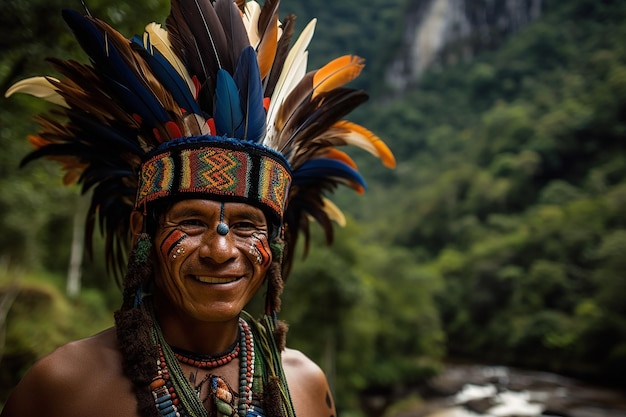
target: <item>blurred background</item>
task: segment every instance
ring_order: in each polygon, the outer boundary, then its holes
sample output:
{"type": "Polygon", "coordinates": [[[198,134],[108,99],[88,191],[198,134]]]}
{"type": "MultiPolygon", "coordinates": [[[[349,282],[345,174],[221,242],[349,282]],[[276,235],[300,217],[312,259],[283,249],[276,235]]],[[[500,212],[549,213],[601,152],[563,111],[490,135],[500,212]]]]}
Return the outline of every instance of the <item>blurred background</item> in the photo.
{"type": "MultiPolygon", "coordinates": [[[[353,86],[369,90],[371,99],[350,117],[380,135],[395,153],[399,166],[391,172],[369,155],[352,152],[369,184],[363,197],[346,190],[333,198],[348,216],[348,226],[338,229],[334,245],[327,249],[317,229],[308,257],[296,267],[285,288],[281,317],[291,325],[288,343],[316,360],[329,376],[340,416],[626,416],[626,194],[626,2],[617,0],[340,0],[282,0],[282,14],[296,13],[299,30],[314,16],[319,20],[310,49],[310,69],[348,52],[365,57],[367,66],[353,86]]],[[[61,186],[62,173],[54,163],[38,163],[19,169],[20,159],[30,150],[25,137],[38,129],[32,117],[46,107],[31,97],[17,96],[0,100],[0,406],[33,362],[67,340],[85,337],[111,326],[122,295],[114,279],[108,277],[97,240],[92,260],[82,246],[82,217],[89,200],[76,188],[61,186]]],[[[50,56],[86,60],[60,17],[61,7],[83,9],[79,0],[0,0],[0,91],[24,77],[52,73],[44,58],[50,56]]],[[[151,21],[164,22],[170,7],[167,0],[88,0],[90,11],[130,38],[151,21]]]]}

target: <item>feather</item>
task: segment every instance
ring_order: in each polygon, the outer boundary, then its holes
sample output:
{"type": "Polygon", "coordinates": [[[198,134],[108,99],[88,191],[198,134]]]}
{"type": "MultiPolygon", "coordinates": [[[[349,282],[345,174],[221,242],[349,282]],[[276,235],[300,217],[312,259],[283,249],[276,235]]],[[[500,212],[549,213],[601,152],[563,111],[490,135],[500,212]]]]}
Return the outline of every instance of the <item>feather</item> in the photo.
{"type": "MultiPolygon", "coordinates": [[[[234,1],[238,8],[241,12],[243,14],[245,10],[246,4],[249,2],[246,0],[234,0],[234,1]]],[[[251,2],[253,2],[252,0],[251,2]]]]}
{"type": "MultiPolygon", "coordinates": [[[[306,71],[306,66],[308,55],[306,51],[315,31],[316,19],[312,19],[306,26],[289,52],[286,58],[272,95],[267,118],[267,124],[269,128],[275,130],[274,126],[274,122],[278,109],[282,107],[282,103],[287,96],[304,75],[306,71]]],[[[273,147],[274,132],[270,130],[265,141],[266,146],[273,147]]]]}
{"type": "Polygon", "coordinates": [[[269,74],[276,54],[279,34],[278,9],[280,0],[266,0],[261,10],[258,20],[257,28],[259,35],[259,40],[257,48],[256,46],[261,78],[263,79],[269,74]]]}
{"type": "Polygon", "coordinates": [[[11,86],[5,93],[5,97],[7,98],[16,93],[28,94],[35,97],[43,99],[51,103],[66,107],[67,107],[67,103],[63,98],[56,90],[50,80],[58,82],[58,80],[51,77],[44,77],[41,76],[37,77],[33,77],[19,81],[11,86]]]}
{"type": "Polygon", "coordinates": [[[326,158],[318,158],[305,161],[299,168],[293,172],[293,185],[297,186],[314,185],[324,181],[341,182],[351,187],[361,195],[365,190],[366,185],[362,177],[358,172],[348,165],[340,161],[326,158]]]}
{"type": "Polygon", "coordinates": [[[104,33],[100,31],[98,25],[104,28],[105,24],[92,18],[88,18],[73,10],[63,9],[63,16],[84,49],[93,61],[96,68],[102,71],[103,78],[124,103],[128,104],[131,111],[140,115],[145,122],[152,126],[168,121],[169,117],[163,108],[163,104],[159,102],[141,79],[136,68],[132,68],[128,63],[124,61],[118,49],[119,43],[114,45],[120,35],[112,29],[104,33]]]}
{"type": "Polygon", "coordinates": [[[110,89],[106,86],[101,78],[97,75],[92,67],[73,61],[63,61],[52,58],[47,59],[53,66],[58,71],[66,77],[63,80],[58,82],[50,79],[59,93],[69,105],[71,109],[78,109],[82,111],[88,112],[103,123],[109,123],[109,121],[114,120],[118,123],[137,127],[135,121],[109,94],[110,89]]]}
{"type": "Polygon", "coordinates": [[[350,55],[345,55],[330,62],[323,67],[316,71],[313,77],[313,98],[320,94],[342,86],[355,79],[361,72],[364,66],[363,64],[364,60],[358,56],[350,55]]]}
{"type": "Polygon", "coordinates": [[[250,45],[256,48],[260,40],[260,35],[258,32],[258,22],[261,11],[261,6],[255,1],[249,1],[245,3],[244,12],[242,19],[247,32],[249,37],[250,45]]]}
{"type": "Polygon", "coordinates": [[[250,45],[248,35],[242,20],[240,11],[232,0],[216,0],[214,6],[216,13],[223,28],[226,40],[229,57],[229,61],[233,64],[229,72],[233,73],[236,64],[243,50],[250,45]]]}
{"type": "Polygon", "coordinates": [[[286,125],[290,124],[290,119],[296,114],[298,107],[326,92],[336,89],[351,81],[359,75],[363,66],[361,58],[354,56],[346,55],[330,62],[318,70],[312,71],[305,75],[284,101],[276,116],[276,130],[286,129],[286,125]]]}
{"type": "Polygon", "coordinates": [[[327,147],[322,150],[316,156],[339,160],[356,170],[358,169],[356,164],[350,156],[346,153],[333,147],[327,147]]]}
{"type": "Polygon", "coordinates": [[[196,97],[197,93],[195,85],[183,63],[180,59],[174,52],[166,30],[162,28],[160,24],[154,23],[146,24],[143,40],[143,46],[151,53],[151,48],[155,48],[170,64],[178,73],[183,80],[187,83],[189,89],[194,97],[196,97]]]}
{"type": "Polygon", "coordinates": [[[160,82],[169,92],[178,105],[187,112],[191,112],[201,115],[202,111],[196,101],[189,86],[166,58],[162,55],[158,49],[152,48],[150,44],[145,48],[139,39],[135,38],[133,43],[150,68],[160,82]]]}
{"type": "Polygon", "coordinates": [[[242,51],[234,76],[235,83],[239,88],[239,95],[244,117],[243,125],[237,130],[235,138],[256,142],[260,141],[265,133],[265,110],[263,106],[263,92],[259,70],[254,50],[250,45],[242,51]]]}
{"type": "Polygon", "coordinates": [[[244,117],[241,106],[238,89],[231,75],[225,69],[219,69],[217,75],[215,113],[215,118],[216,133],[220,136],[224,135],[230,137],[235,137],[236,130],[242,125],[244,117]]]}
{"type": "Polygon", "coordinates": [[[383,163],[383,165],[389,168],[395,168],[396,162],[393,154],[387,146],[379,137],[369,130],[364,127],[349,121],[344,120],[336,123],[333,127],[342,131],[339,137],[347,143],[345,144],[357,146],[380,158],[383,163]]]}
{"type": "MultiPolygon", "coordinates": [[[[277,82],[277,90],[279,95],[281,94],[285,95],[288,91],[282,93],[282,90],[289,87],[293,83],[285,83],[289,78],[289,76],[292,72],[293,68],[297,68],[299,66],[298,61],[301,61],[303,56],[306,55],[306,51],[314,33],[317,20],[313,18],[307,25],[301,33],[298,39],[290,50],[287,56],[281,73],[277,82]]],[[[272,96],[272,100],[274,101],[274,96],[272,96]]]]}
{"type": "Polygon", "coordinates": [[[232,64],[229,59],[226,37],[221,23],[211,2],[204,0],[172,0],[170,14],[166,21],[168,30],[179,36],[176,40],[179,45],[179,49],[183,51],[185,59],[183,59],[191,70],[192,75],[197,75],[202,83],[215,78],[218,69],[223,68],[232,72],[232,64]]]}
{"type": "Polygon", "coordinates": [[[395,159],[392,153],[385,143],[377,136],[372,132],[361,126],[345,120],[336,123],[329,129],[315,137],[310,139],[307,143],[307,154],[304,156],[301,152],[298,156],[299,160],[317,156],[324,156],[339,159],[351,165],[353,164],[349,156],[333,147],[350,145],[359,147],[381,159],[384,166],[391,168],[395,168],[395,159]]]}
{"type": "Polygon", "coordinates": [[[355,90],[344,88],[338,88],[317,96],[309,102],[305,102],[296,109],[277,140],[278,149],[288,156],[288,160],[296,167],[300,162],[297,151],[300,146],[300,142],[306,139],[310,140],[322,134],[331,126],[369,98],[366,93],[361,90],[355,90]]]}
{"type": "Polygon", "coordinates": [[[280,75],[289,51],[290,44],[293,36],[295,23],[295,15],[287,15],[282,24],[282,33],[278,41],[274,60],[270,72],[267,77],[264,78],[264,86],[265,84],[264,95],[267,97],[272,97],[276,84],[280,75]]]}
{"type": "Polygon", "coordinates": [[[329,218],[337,223],[341,227],[346,227],[346,219],[343,213],[332,201],[327,198],[323,197],[323,210],[329,218]]]}

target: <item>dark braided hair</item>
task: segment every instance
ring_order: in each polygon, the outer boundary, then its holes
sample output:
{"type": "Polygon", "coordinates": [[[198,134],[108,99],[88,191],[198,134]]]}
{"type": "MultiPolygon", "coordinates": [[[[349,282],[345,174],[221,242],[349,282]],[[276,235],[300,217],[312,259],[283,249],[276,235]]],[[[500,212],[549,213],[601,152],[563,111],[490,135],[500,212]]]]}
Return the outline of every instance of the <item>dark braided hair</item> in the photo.
{"type": "Polygon", "coordinates": [[[128,270],[123,282],[123,301],[121,309],[114,314],[118,343],[123,359],[122,367],[125,374],[132,381],[138,402],[138,410],[143,417],[159,417],[149,385],[157,372],[156,360],[158,352],[152,341],[151,333],[153,325],[152,317],[142,303],[141,296],[142,290],[150,281],[153,277],[151,239],[148,234],[142,232],[129,257],[128,270]]]}

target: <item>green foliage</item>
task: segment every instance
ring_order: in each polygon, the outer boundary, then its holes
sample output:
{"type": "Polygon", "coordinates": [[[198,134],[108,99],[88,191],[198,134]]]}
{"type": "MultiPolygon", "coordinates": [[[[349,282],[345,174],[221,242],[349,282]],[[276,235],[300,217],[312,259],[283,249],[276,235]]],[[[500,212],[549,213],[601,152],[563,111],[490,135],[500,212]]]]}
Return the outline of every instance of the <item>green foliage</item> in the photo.
{"type": "Polygon", "coordinates": [[[507,41],[499,51],[479,57],[476,62],[425,75],[418,87],[390,105],[378,109],[368,127],[386,133],[399,158],[396,181],[375,192],[385,201],[395,201],[388,210],[400,221],[383,225],[384,235],[392,238],[391,244],[409,248],[445,280],[436,298],[447,339],[448,354],[553,370],[623,383],[625,379],[613,369],[624,364],[625,331],[623,241],[625,226],[626,149],[624,73],[626,54],[624,43],[626,9],[622,3],[583,1],[549,4],[545,16],[507,41]]]}
{"type": "Polygon", "coordinates": [[[5,401],[10,388],[14,386],[30,367],[32,363],[68,341],[86,337],[113,325],[112,312],[106,305],[104,298],[98,291],[88,290],[83,292],[78,299],[70,300],[59,289],[61,280],[59,276],[45,275],[23,275],[19,271],[8,270],[0,272],[0,301],[13,291],[17,291],[17,296],[14,300],[6,320],[6,327],[2,329],[5,338],[0,363],[0,383],[2,387],[0,398],[0,405],[5,401]]]}
{"type": "Polygon", "coordinates": [[[284,297],[282,318],[292,325],[288,340],[291,346],[303,350],[321,365],[326,372],[334,389],[339,409],[358,410],[358,393],[372,390],[387,391],[392,387],[420,383],[434,374],[444,353],[443,344],[444,339],[436,309],[430,296],[439,281],[430,271],[419,266],[411,253],[402,248],[386,248],[382,251],[380,245],[363,239],[353,220],[346,229],[341,229],[332,248],[321,246],[319,235],[315,240],[316,244],[307,259],[296,267],[289,280],[284,297]]]}

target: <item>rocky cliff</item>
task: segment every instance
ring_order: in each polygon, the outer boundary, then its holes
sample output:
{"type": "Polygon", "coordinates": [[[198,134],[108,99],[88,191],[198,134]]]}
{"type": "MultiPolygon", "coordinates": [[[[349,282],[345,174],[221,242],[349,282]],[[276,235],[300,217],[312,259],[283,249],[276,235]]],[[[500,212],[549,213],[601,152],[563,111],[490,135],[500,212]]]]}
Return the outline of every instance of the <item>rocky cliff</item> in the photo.
{"type": "Polygon", "coordinates": [[[542,0],[414,0],[405,22],[404,45],[398,57],[389,68],[386,77],[390,85],[399,90],[417,81],[425,69],[465,60],[471,60],[474,55],[480,52],[498,47],[505,38],[541,15],[542,7],[542,0]]]}

